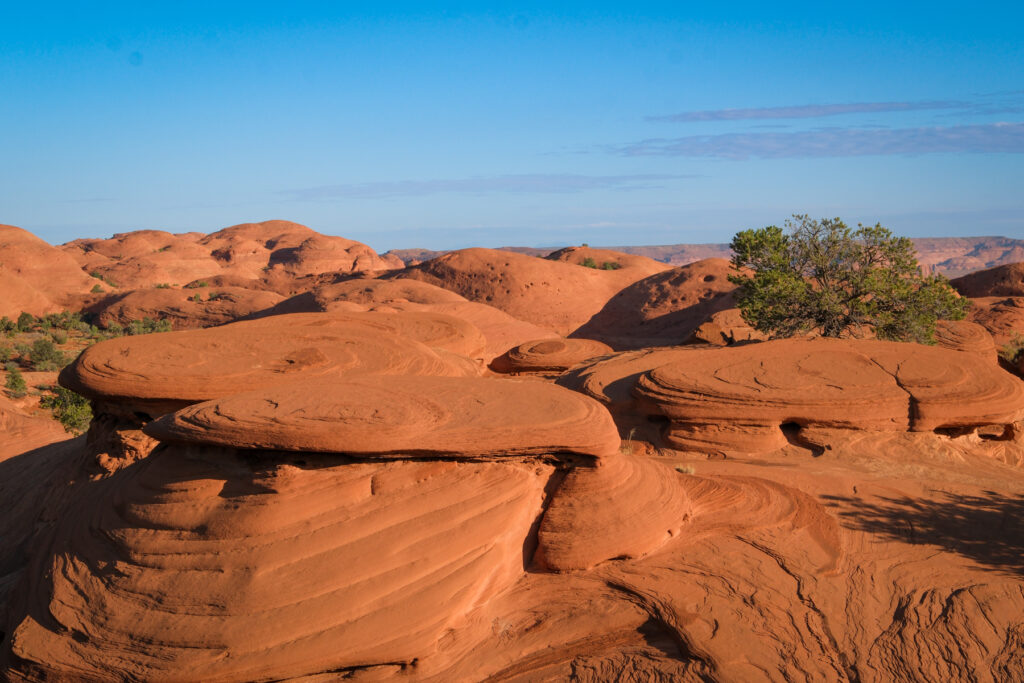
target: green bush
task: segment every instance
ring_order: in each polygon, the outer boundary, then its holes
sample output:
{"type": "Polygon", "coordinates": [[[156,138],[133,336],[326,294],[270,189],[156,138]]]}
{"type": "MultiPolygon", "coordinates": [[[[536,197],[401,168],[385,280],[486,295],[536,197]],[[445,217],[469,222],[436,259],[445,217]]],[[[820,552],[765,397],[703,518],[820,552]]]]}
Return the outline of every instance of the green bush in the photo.
{"type": "Polygon", "coordinates": [[[604,270],[616,270],[622,268],[621,264],[614,262],[607,261],[602,264],[601,268],[604,270]]]}
{"type": "Polygon", "coordinates": [[[796,215],[785,223],[788,232],[774,226],[737,233],[730,245],[733,251],[732,264],[737,273],[728,277],[737,286],[736,299],[744,320],[754,328],[778,338],[815,331],[829,338],[871,328],[877,338],[933,344],[935,324],[939,319],[963,319],[971,303],[958,295],[941,275],[923,276],[920,272],[911,240],[896,236],[879,224],[850,229],[839,218],[814,220],[805,215],[796,215]]]}
{"type": "Polygon", "coordinates": [[[68,340],[68,333],[64,331],[60,330],[52,330],[50,334],[51,338],[55,344],[66,344],[68,340]]]}
{"type": "Polygon", "coordinates": [[[584,267],[596,269],[597,265],[596,261],[590,256],[584,258],[581,264],[584,267]]]}
{"type": "Polygon", "coordinates": [[[4,345],[0,345],[0,363],[6,363],[11,359],[13,351],[11,347],[4,345]]]}
{"type": "Polygon", "coordinates": [[[66,359],[63,353],[56,347],[51,339],[47,338],[37,339],[33,344],[29,352],[29,359],[34,369],[40,371],[47,371],[58,370],[66,364],[66,359]]]}
{"type": "Polygon", "coordinates": [[[16,328],[16,323],[8,318],[7,316],[3,316],[0,320],[0,332],[4,333],[8,333],[13,332],[16,328]]]}
{"type": "Polygon", "coordinates": [[[26,312],[22,312],[18,317],[16,325],[18,331],[23,332],[31,331],[35,325],[36,321],[35,317],[26,312]]]}
{"type": "Polygon", "coordinates": [[[5,385],[6,390],[15,398],[23,397],[27,392],[27,385],[21,372],[17,367],[12,364],[8,364],[6,368],[7,374],[5,385]]]}
{"type": "Polygon", "coordinates": [[[168,332],[172,330],[172,326],[170,321],[166,319],[155,320],[149,317],[144,317],[143,319],[131,321],[127,331],[129,335],[137,335],[164,332],[168,332]]]}
{"type": "Polygon", "coordinates": [[[66,431],[76,434],[80,434],[88,428],[92,418],[92,413],[89,401],[76,393],[62,387],[58,386],[53,388],[55,394],[51,396],[44,396],[41,401],[42,406],[50,409],[55,417],[64,427],[66,431]]]}
{"type": "Polygon", "coordinates": [[[90,289],[91,293],[102,293],[105,291],[100,284],[96,284],[90,289]]]}
{"type": "Polygon", "coordinates": [[[1015,332],[1012,339],[1000,349],[999,354],[1004,360],[1011,364],[1018,362],[1024,354],[1024,335],[1015,332]]]}
{"type": "Polygon", "coordinates": [[[155,288],[160,289],[170,289],[171,285],[168,283],[159,283],[155,285],[155,288]]]}

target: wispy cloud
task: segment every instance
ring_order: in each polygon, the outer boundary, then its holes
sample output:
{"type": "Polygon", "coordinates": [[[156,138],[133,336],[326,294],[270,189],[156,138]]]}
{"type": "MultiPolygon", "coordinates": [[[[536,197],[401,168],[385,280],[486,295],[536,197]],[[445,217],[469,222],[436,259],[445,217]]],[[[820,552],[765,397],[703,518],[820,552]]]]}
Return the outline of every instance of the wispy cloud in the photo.
{"type": "Polygon", "coordinates": [[[576,193],[591,190],[636,190],[662,187],[665,181],[696,177],[691,175],[647,174],[604,176],[565,174],[522,174],[455,179],[411,180],[342,184],[287,190],[281,193],[292,199],[309,201],[346,198],[380,198],[406,196],[421,196],[447,193],[468,194],[519,193],[576,193]]]}
{"type": "Polygon", "coordinates": [[[617,153],[627,156],[648,155],[717,158],[730,160],[859,156],[878,155],[916,155],[936,153],[1024,153],[1024,122],[1010,122],[989,124],[891,129],[835,128],[783,133],[760,132],[689,136],[676,138],[650,139],[616,148],[617,153]]]}
{"type": "Polygon", "coordinates": [[[867,113],[883,113],[909,111],[962,109],[972,106],[968,102],[949,100],[905,102],[872,102],[829,104],[815,104],[771,107],[706,110],[685,112],[669,115],[647,117],[651,121],[678,122],[723,121],[745,120],[817,118],[850,114],[867,113]]]}

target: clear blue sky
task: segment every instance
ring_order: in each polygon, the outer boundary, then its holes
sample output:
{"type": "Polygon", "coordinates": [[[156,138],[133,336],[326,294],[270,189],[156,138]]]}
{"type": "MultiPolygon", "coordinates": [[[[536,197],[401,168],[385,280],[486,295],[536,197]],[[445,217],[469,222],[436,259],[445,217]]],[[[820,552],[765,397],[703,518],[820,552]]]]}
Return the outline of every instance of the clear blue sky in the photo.
{"type": "Polygon", "coordinates": [[[240,222],[282,218],[366,242],[375,248],[590,244],[650,244],[727,241],[737,229],[779,223],[794,212],[882,224],[909,236],[996,235],[1024,237],[1024,14],[1021,3],[742,3],[488,4],[247,2],[21,3],[0,0],[0,222],[19,225],[54,243],[142,228],[208,232],[240,222]]]}

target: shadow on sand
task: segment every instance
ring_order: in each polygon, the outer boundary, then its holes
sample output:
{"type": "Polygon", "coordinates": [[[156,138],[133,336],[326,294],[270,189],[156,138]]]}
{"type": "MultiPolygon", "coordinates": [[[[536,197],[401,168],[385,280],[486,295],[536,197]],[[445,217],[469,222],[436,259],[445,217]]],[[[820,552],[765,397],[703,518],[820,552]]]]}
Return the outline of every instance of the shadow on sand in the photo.
{"type": "Polygon", "coordinates": [[[925,499],[903,497],[895,498],[879,497],[869,500],[839,496],[822,496],[826,504],[834,509],[847,527],[881,536],[887,539],[918,545],[933,545],[958,554],[990,569],[1017,576],[1024,576],[1024,495],[985,491],[977,495],[937,492],[937,498],[925,499]]]}

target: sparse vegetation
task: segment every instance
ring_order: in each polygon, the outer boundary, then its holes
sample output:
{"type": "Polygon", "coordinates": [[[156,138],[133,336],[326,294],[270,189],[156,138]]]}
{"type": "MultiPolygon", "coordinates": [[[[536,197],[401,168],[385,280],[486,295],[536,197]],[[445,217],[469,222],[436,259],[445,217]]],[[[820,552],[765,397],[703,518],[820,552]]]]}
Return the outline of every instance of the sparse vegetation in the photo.
{"type": "Polygon", "coordinates": [[[1015,332],[1011,340],[999,350],[999,354],[1002,359],[1011,364],[1015,364],[1021,360],[1024,355],[1024,336],[1020,333],[1015,332]]]}
{"type": "Polygon", "coordinates": [[[616,270],[622,267],[618,262],[607,261],[602,263],[601,269],[606,270],[616,270]]]}
{"type": "Polygon", "coordinates": [[[597,269],[597,265],[596,261],[590,256],[584,258],[581,264],[584,267],[597,269]]]}
{"type": "Polygon", "coordinates": [[[19,332],[29,332],[35,324],[36,321],[34,316],[26,312],[22,312],[17,319],[16,327],[19,332]]]}
{"type": "Polygon", "coordinates": [[[32,345],[28,353],[28,356],[33,369],[39,371],[50,371],[59,370],[66,364],[67,360],[63,352],[58,349],[50,338],[42,338],[36,340],[32,345]]]}
{"type": "Polygon", "coordinates": [[[90,291],[93,293],[102,293],[105,291],[99,284],[95,284],[91,289],[90,291]]]}
{"type": "Polygon", "coordinates": [[[186,288],[194,289],[199,288],[204,288],[209,286],[208,282],[204,280],[200,280],[186,285],[186,288]]]}
{"type": "Polygon", "coordinates": [[[814,220],[805,215],[796,215],[785,223],[787,231],[775,226],[739,232],[732,241],[734,275],[728,277],[737,286],[737,302],[746,323],[774,337],[786,337],[814,331],[829,338],[871,330],[880,339],[934,343],[935,322],[940,319],[962,320],[969,307],[969,300],[956,294],[941,275],[922,276],[910,239],[895,236],[879,224],[851,229],[838,218],[814,220]]]}
{"type": "Polygon", "coordinates": [[[168,283],[159,283],[155,285],[155,288],[160,289],[170,289],[171,285],[168,283]]]}
{"type": "Polygon", "coordinates": [[[7,375],[5,383],[5,388],[10,395],[15,398],[22,398],[27,392],[27,385],[19,368],[14,363],[8,363],[5,368],[7,375]]]}
{"type": "Polygon", "coordinates": [[[54,416],[64,427],[70,433],[79,434],[88,429],[92,416],[91,406],[88,400],[74,392],[59,386],[52,387],[53,394],[45,396],[41,399],[41,406],[50,409],[54,416]]]}

